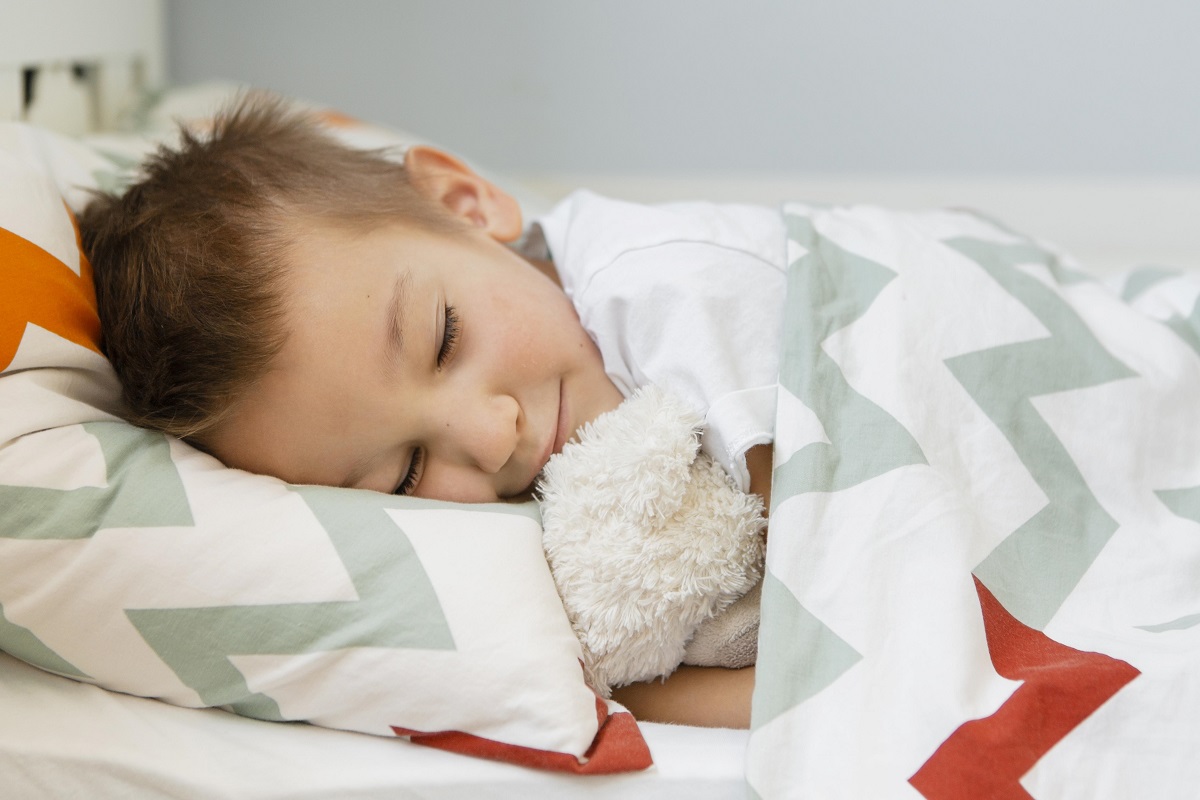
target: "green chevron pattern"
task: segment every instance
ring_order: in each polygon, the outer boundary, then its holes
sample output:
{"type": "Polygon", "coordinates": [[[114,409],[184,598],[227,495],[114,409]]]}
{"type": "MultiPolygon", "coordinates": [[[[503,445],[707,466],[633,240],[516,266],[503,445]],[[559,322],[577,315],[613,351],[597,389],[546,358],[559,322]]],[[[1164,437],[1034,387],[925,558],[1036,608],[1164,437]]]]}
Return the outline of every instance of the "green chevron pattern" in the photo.
{"type": "Polygon", "coordinates": [[[85,539],[104,528],[190,526],[194,524],[185,492],[171,458],[166,438],[159,434],[118,422],[93,422],[81,426],[98,441],[107,466],[107,487],[83,487],[67,491],[32,487],[0,486],[0,507],[5,509],[5,525],[0,528],[0,537],[28,539],[85,539]]]}
{"type": "Polygon", "coordinates": [[[1087,388],[1136,375],[1103,348],[1077,314],[1057,293],[1016,266],[1038,264],[1053,270],[1057,257],[1031,244],[1000,244],[962,237],[945,243],[974,261],[1035,316],[1050,333],[1046,338],[1000,346],[947,359],[945,364],[1005,436],[1048,499],[1046,506],[1005,539],[974,571],[1007,610],[1026,625],[1040,630],[1049,621],[1117,528],[1117,524],[1099,504],[1068,453],[1034,407],[1033,398],[1052,393],[1087,388]]]}
{"type": "Polygon", "coordinates": [[[1176,270],[1159,267],[1142,267],[1131,272],[1125,282],[1121,292],[1121,298],[1127,303],[1131,303],[1158,283],[1175,277],[1180,273],[1176,270]]]}
{"type": "Polygon", "coordinates": [[[1166,321],[1166,325],[1172,330],[1196,353],[1200,355],[1200,300],[1198,300],[1189,315],[1185,316],[1176,314],[1166,321]]]}
{"type": "MultiPolygon", "coordinates": [[[[1177,516],[1200,523],[1200,487],[1170,490],[1158,490],[1156,494],[1164,504],[1177,516]]],[[[1160,633],[1191,628],[1200,625],[1200,612],[1185,615],[1170,621],[1153,625],[1139,626],[1139,629],[1154,633],[1160,633]]]]}
{"type": "MultiPolygon", "coordinates": [[[[1152,266],[1146,266],[1131,271],[1125,281],[1121,296],[1125,302],[1132,303],[1152,289],[1165,281],[1182,276],[1183,272],[1177,269],[1152,266]]],[[[1188,314],[1173,314],[1164,320],[1165,325],[1177,334],[1193,351],[1200,355],[1200,299],[1196,300],[1188,314]]]]}
{"type": "Polygon", "coordinates": [[[6,619],[2,605],[0,605],[0,649],[28,663],[57,674],[87,680],[87,675],[49,648],[29,630],[6,619]]]}
{"type": "Polygon", "coordinates": [[[768,634],[760,637],[758,657],[762,664],[789,664],[789,670],[766,670],[758,674],[753,699],[752,716],[754,728],[758,728],[827,687],[863,658],[858,652],[805,608],[780,580],[768,571],[763,580],[761,625],[768,634]]]}
{"type": "Polygon", "coordinates": [[[137,168],[143,160],[125,154],[97,147],[96,152],[112,162],[112,169],[94,169],[91,176],[100,190],[106,193],[119,195],[123,193],[133,180],[137,168]]]}
{"type": "MultiPolygon", "coordinates": [[[[276,703],[268,697],[250,691],[241,673],[229,662],[229,656],[259,654],[301,654],[360,647],[453,650],[455,642],[429,579],[407,537],[386,512],[390,509],[447,508],[429,501],[323,487],[305,486],[292,488],[303,497],[325,529],[351,577],[359,598],[354,601],[276,605],[130,610],[127,614],[140,633],[185,684],[197,691],[206,705],[229,705],[242,715],[274,720],[282,718],[276,703]],[[190,631],[190,636],[179,636],[181,628],[190,631]]],[[[535,505],[472,506],[473,510],[522,514],[537,519],[535,505]]]]}
{"type": "Polygon", "coordinates": [[[1127,299],[1085,284],[1094,280],[1048,249],[972,214],[954,211],[896,212],[869,206],[809,210],[799,205],[785,215],[792,238],[805,249],[790,272],[777,430],[814,431],[818,419],[829,442],[778,454],[772,502],[747,774],[750,796],[955,797],[996,786],[1047,797],[1066,785],[1082,797],[1111,794],[1111,776],[1078,771],[1079,762],[1136,761],[1146,781],[1171,770],[1157,790],[1168,794],[1200,745],[1200,732],[1187,708],[1164,710],[1157,687],[1182,697],[1197,686],[1193,664],[1200,619],[1200,557],[1191,526],[1200,520],[1200,489],[1194,486],[1200,448],[1200,405],[1195,394],[1200,317],[1172,297],[1176,316],[1150,326],[1127,302],[1180,286],[1164,271],[1146,272],[1123,286],[1127,299]],[[884,408],[905,407],[904,416],[869,426],[882,413],[847,389],[839,364],[850,378],[880,370],[867,395],[884,408]],[[1140,749],[1112,731],[1158,731],[1153,747],[1140,749]],[[1111,704],[1105,681],[1118,674],[1137,685],[1111,704]],[[1006,730],[980,752],[960,731],[1006,730]],[[856,321],[862,326],[830,348],[829,335],[856,321]],[[1082,719],[1099,708],[1105,719],[1062,727],[1067,714],[1082,719]],[[914,783],[943,754],[938,781],[914,783]],[[892,480],[868,480],[906,462],[914,465],[892,480]],[[1072,758],[1042,758],[1059,741],[1072,758]],[[1162,329],[1177,332],[1191,348],[1169,342],[1162,329]],[[902,418],[913,445],[892,431],[902,418]],[[860,454],[875,439],[881,452],[860,454]]]}
{"type": "MultiPolygon", "coordinates": [[[[352,580],[359,599],[354,601],[125,610],[129,620],[165,663],[210,706],[228,706],[239,713],[264,719],[282,719],[273,699],[251,691],[229,657],[253,654],[300,654],[359,647],[454,649],[453,638],[430,581],[406,536],[387,513],[391,509],[446,508],[430,501],[319,487],[295,487],[325,529],[352,580]]],[[[164,436],[122,423],[89,423],[82,427],[97,440],[106,463],[107,486],[68,490],[0,486],[0,504],[5,510],[5,525],[0,535],[25,539],[83,540],[100,530],[118,528],[191,528],[194,523],[184,488],[164,436]]],[[[7,651],[47,670],[82,677],[84,673],[47,647],[35,634],[0,615],[0,644],[7,651]]],[[[493,513],[520,514],[538,519],[535,504],[482,506],[493,513]]]]}
{"type": "MultiPolygon", "coordinates": [[[[0,537],[34,540],[68,540],[89,538],[102,528],[191,526],[193,518],[164,436],[118,422],[85,423],[82,428],[97,439],[106,463],[107,488],[83,487],[67,491],[33,487],[0,486],[0,508],[4,509],[5,524],[0,527],[0,537]]],[[[61,674],[80,676],[85,674],[48,647],[30,631],[0,617],[0,648],[44,669],[61,674]]]]}
{"type": "MultiPolygon", "coordinates": [[[[786,326],[781,356],[780,384],[808,406],[820,420],[830,442],[811,443],[774,469],[772,480],[772,516],[783,499],[809,492],[828,492],[851,487],[903,466],[928,463],[915,440],[890,414],[852,388],[837,363],[822,350],[823,341],[862,316],[897,273],[880,264],[850,252],[818,232],[809,218],[794,214],[784,214],[790,238],[807,252],[788,266],[789,307],[803,309],[807,324],[786,326]]],[[[800,675],[790,668],[786,680],[774,681],[770,670],[763,672],[754,694],[753,725],[758,728],[827,686],[862,658],[860,654],[801,604],[768,569],[764,584],[760,664],[802,664],[800,675]]]]}
{"type": "Polygon", "coordinates": [[[1200,523],[1200,486],[1179,489],[1167,490],[1160,490],[1155,493],[1163,503],[1177,516],[1200,523]]]}
{"type": "Polygon", "coordinates": [[[801,448],[773,472],[773,498],[789,497],[806,492],[839,490],[853,486],[902,466],[928,463],[915,440],[891,415],[853,389],[838,366],[820,347],[825,339],[861,317],[896,273],[877,263],[847,251],[819,234],[808,217],[785,215],[789,237],[808,251],[788,268],[788,301],[812,316],[809,324],[790,326],[785,330],[780,369],[780,384],[810,408],[823,424],[829,443],[817,442],[801,448]]]}

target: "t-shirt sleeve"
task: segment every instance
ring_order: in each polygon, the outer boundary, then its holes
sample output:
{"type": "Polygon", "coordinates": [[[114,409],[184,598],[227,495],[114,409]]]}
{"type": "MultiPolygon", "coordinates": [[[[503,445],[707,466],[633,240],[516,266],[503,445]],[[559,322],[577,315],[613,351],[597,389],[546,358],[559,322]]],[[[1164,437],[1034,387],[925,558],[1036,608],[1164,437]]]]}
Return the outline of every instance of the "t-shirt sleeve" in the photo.
{"type": "MultiPolygon", "coordinates": [[[[625,395],[650,382],[676,393],[704,416],[703,448],[746,490],[750,482],[743,455],[750,447],[773,440],[779,343],[785,281],[781,255],[776,257],[776,243],[758,240],[778,234],[780,249],[784,239],[782,227],[766,209],[690,205],[686,206],[617,208],[623,214],[597,212],[588,222],[592,235],[558,244],[566,252],[555,256],[563,282],[585,327],[597,341],[609,375],[625,395]]],[[[578,237],[585,231],[573,225],[549,233],[578,237]]]]}

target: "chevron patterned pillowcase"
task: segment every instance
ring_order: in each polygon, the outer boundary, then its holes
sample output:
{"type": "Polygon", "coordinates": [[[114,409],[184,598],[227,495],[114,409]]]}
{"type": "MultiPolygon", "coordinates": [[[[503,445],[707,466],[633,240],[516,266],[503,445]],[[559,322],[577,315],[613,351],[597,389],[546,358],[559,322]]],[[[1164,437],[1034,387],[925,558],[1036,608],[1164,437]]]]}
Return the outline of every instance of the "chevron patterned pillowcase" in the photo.
{"type": "Polygon", "coordinates": [[[120,422],[119,386],[101,351],[90,268],[81,253],[70,207],[85,197],[74,184],[96,185],[97,175],[116,167],[73,143],[29,126],[0,123],[0,514],[0,648],[41,668],[109,688],[187,706],[218,706],[264,720],[301,720],[547,768],[591,773],[640,769],[650,759],[630,714],[599,699],[584,683],[579,648],[544,561],[536,506],[460,506],[344,489],[296,486],[233,470],[179,441],[120,422]]]}

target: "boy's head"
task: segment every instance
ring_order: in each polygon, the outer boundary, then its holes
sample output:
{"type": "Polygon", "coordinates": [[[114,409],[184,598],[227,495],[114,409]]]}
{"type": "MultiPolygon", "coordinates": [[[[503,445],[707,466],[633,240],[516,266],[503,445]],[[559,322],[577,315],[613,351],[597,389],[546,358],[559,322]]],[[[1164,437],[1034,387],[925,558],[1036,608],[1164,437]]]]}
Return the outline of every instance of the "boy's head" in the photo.
{"type": "Polygon", "coordinates": [[[96,286],[108,355],[123,382],[130,417],[134,422],[184,437],[200,437],[227,413],[234,395],[263,372],[283,342],[281,282],[296,235],[314,224],[366,230],[400,218],[435,227],[452,222],[412,186],[407,169],[381,155],[343,147],[322,133],[306,114],[266,95],[248,96],[216,118],[209,135],[182,130],[178,148],[161,148],[143,167],[143,177],[122,196],[101,196],[84,211],[81,221],[85,248],[97,265],[96,286]]]}
{"type": "Polygon", "coordinates": [[[430,148],[411,148],[403,164],[338,143],[306,114],[262,96],[248,98],[217,118],[209,135],[184,134],[177,150],[162,150],[145,166],[144,175],[124,196],[97,199],[81,216],[85,247],[94,265],[106,352],[120,377],[133,422],[189,439],[232,465],[295,482],[353,486],[455,500],[488,501],[524,494],[549,455],[582,424],[620,401],[549,264],[536,268],[503,245],[521,232],[521,214],[514,200],[452,157],[430,148]]]}

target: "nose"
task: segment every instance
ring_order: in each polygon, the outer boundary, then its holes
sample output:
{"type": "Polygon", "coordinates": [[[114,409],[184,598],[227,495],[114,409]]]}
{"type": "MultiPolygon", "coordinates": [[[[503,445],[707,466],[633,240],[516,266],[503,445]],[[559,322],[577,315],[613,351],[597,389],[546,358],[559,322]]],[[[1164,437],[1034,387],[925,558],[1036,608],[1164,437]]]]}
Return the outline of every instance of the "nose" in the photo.
{"type": "Polygon", "coordinates": [[[496,474],[508,463],[517,446],[520,408],[516,400],[508,394],[487,394],[475,400],[462,403],[454,413],[448,414],[444,422],[444,429],[451,452],[458,454],[460,460],[468,466],[472,466],[487,474],[496,474]]]}

